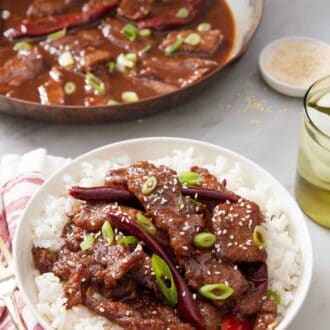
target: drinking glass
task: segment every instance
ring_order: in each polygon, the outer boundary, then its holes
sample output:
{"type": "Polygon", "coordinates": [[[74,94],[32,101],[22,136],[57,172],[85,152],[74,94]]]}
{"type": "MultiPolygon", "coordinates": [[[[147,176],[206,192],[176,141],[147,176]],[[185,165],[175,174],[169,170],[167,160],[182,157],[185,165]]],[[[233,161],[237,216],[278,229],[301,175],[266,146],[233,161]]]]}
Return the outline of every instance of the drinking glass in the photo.
{"type": "Polygon", "coordinates": [[[323,226],[330,228],[330,75],[313,84],[307,92],[304,101],[304,109],[300,139],[298,158],[297,174],[296,178],[295,191],[296,198],[303,211],[313,220],[323,226]]]}

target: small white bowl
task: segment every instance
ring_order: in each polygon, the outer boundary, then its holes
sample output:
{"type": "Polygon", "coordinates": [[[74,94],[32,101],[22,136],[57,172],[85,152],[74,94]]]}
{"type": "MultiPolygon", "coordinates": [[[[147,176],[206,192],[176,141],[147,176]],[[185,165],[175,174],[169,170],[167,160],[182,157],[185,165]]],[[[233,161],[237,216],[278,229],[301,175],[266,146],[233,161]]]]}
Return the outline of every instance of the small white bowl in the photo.
{"type": "Polygon", "coordinates": [[[239,164],[251,182],[263,182],[271,187],[272,192],[277,195],[287,212],[290,223],[290,231],[301,248],[302,254],[302,272],[300,282],[294,294],[294,299],[288,308],[284,318],[276,329],[282,330],[288,327],[303,304],[310,285],[312,274],[312,249],[311,242],[305,219],[300,209],[293,198],[280,183],[265,170],[253,162],[238,154],[218,146],[193,140],[175,138],[155,137],[123,141],[99,148],[83,155],[66,166],[44,183],[28,204],[18,225],[13,245],[13,258],[17,283],[28,306],[32,310],[40,324],[45,328],[50,329],[49,322],[39,314],[36,308],[37,296],[37,291],[34,281],[35,270],[32,258],[32,220],[40,215],[41,207],[48,195],[67,194],[63,179],[64,175],[69,175],[75,178],[80,171],[82,163],[115,159],[122,156],[129,156],[132,162],[159,158],[172,154],[173,150],[186,150],[192,146],[196,154],[202,157],[205,163],[215,163],[216,157],[221,156],[231,162],[239,164]]]}
{"type": "Polygon", "coordinates": [[[264,47],[260,54],[259,59],[259,68],[262,76],[266,83],[275,90],[282,94],[289,96],[302,98],[305,94],[310,86],[313,82],[306,86],[298,86],[286,83],[285,81],[282,81],[272,75],[272,74],[266,67],[266,63],[277,47],[284,44],[297,41],[306,41],[310,43],[314,43],[315,45],[322,46],[330,47],[327,43],[317,39],[306,37],[292,36],[278,39],[270,43],[264,47]]]}

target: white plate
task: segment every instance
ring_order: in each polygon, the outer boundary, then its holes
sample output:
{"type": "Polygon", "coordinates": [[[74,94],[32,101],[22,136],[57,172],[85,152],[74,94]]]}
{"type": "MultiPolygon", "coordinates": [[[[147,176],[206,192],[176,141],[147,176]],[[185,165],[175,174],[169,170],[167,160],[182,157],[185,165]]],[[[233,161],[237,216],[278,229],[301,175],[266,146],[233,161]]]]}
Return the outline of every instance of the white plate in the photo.
{"type": "Polygon", "coordinates": [[[81,162],[93,162],[97,160],[107,160],[125,155],[129,156],[132,161],[144,160],[160,158],[170,154],[175,150],[185,150],[189,147],[193,147],[197,155],[202,155],[206,163],[214,163],[217,156],[222,156],[230,161],[239,163],[244,170],[245,174],[252,181],[264,182],[272,187],[272,191],[279,197],[288,213],[290,221],[290,231],[301,247],[303,260],[303,270],[299,286],[294,294],[294,300],[289,307],[286,314],[277,329],[283,330],[290,324],[300,308],[308,291],[312,274],[312,247],[304,216],[292,197],[279,182],[266,171],[251,161],[231,151],[214,145],[191,140],[175,138],[164,138],[160,137],[130,140],[109,145],[92,151],[71,162],[46,182],[34,196],[28,205],[18,226],[13,246],[14,265],[17,282],[27,304],[34,313],[39,321],[44,327],[49,328],[49,324],[36,310],[37,293],[33,277],[34,268],[31,254],[32,244],[32,220],[40,214],[40,207],[44,202],[47,195],[65,193],[65,187],[63,181],[63,175],[77,176],[80,171],[81,162]]]}

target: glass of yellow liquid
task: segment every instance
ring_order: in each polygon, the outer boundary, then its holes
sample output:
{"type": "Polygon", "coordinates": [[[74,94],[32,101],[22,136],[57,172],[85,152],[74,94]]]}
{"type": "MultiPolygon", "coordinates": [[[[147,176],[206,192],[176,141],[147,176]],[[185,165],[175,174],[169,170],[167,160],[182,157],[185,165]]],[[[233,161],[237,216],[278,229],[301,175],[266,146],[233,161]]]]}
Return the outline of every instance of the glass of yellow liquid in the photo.
{"type": "Polygon", "coordinates": [[[298,164],[295,188],[296,199],[303,210],[310,218],[325,227],[330,228],[330,75],[318,81],[312,85],[306,94],[304,101],[304,109],[298,157],[298,164]]]}

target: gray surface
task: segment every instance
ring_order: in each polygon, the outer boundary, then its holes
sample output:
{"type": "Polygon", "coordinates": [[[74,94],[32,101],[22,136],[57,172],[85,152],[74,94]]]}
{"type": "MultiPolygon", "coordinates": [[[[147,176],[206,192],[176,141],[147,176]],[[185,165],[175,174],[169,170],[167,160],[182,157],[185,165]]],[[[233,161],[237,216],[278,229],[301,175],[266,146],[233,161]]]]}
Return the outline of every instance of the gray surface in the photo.
{"type": "MultiPolygon", "coordinates": [[[[291,191],[294,183],[298,137],[302,107],[302,100],[280,96],[265,86],[258,73],[257,64],[258,54],[264,45],[276,38],[289,35],[302,35],[315,37],[330,42],[329,23],[330,1],[326,0],[266,0],[265,15],[260,29],[247,54],[237,63],[223,72],[223,76],[205,92],[184,105],[155,117],[133,122],[89,127],[79,126],[74,127],[50,125],[21,120],[3,115],[0,116],[0,155],[10,152],[21,153],[40,146],[48,149],[49,153],[65,156],[73,157],[99,146],[124,139],[151,136],[174,136],[191,138],[214,143],[241,153],[261,165],[271,173],[291,191]]],[[[309,221],[315,254],[314,278],[311,289],[303,308],[290,328],[294,330],[303,329],[313,329],[324,330],[330,328],[330,287],[329,283],[330,263],[329,259],[330,241],[330,233],[309,221]]]]}

